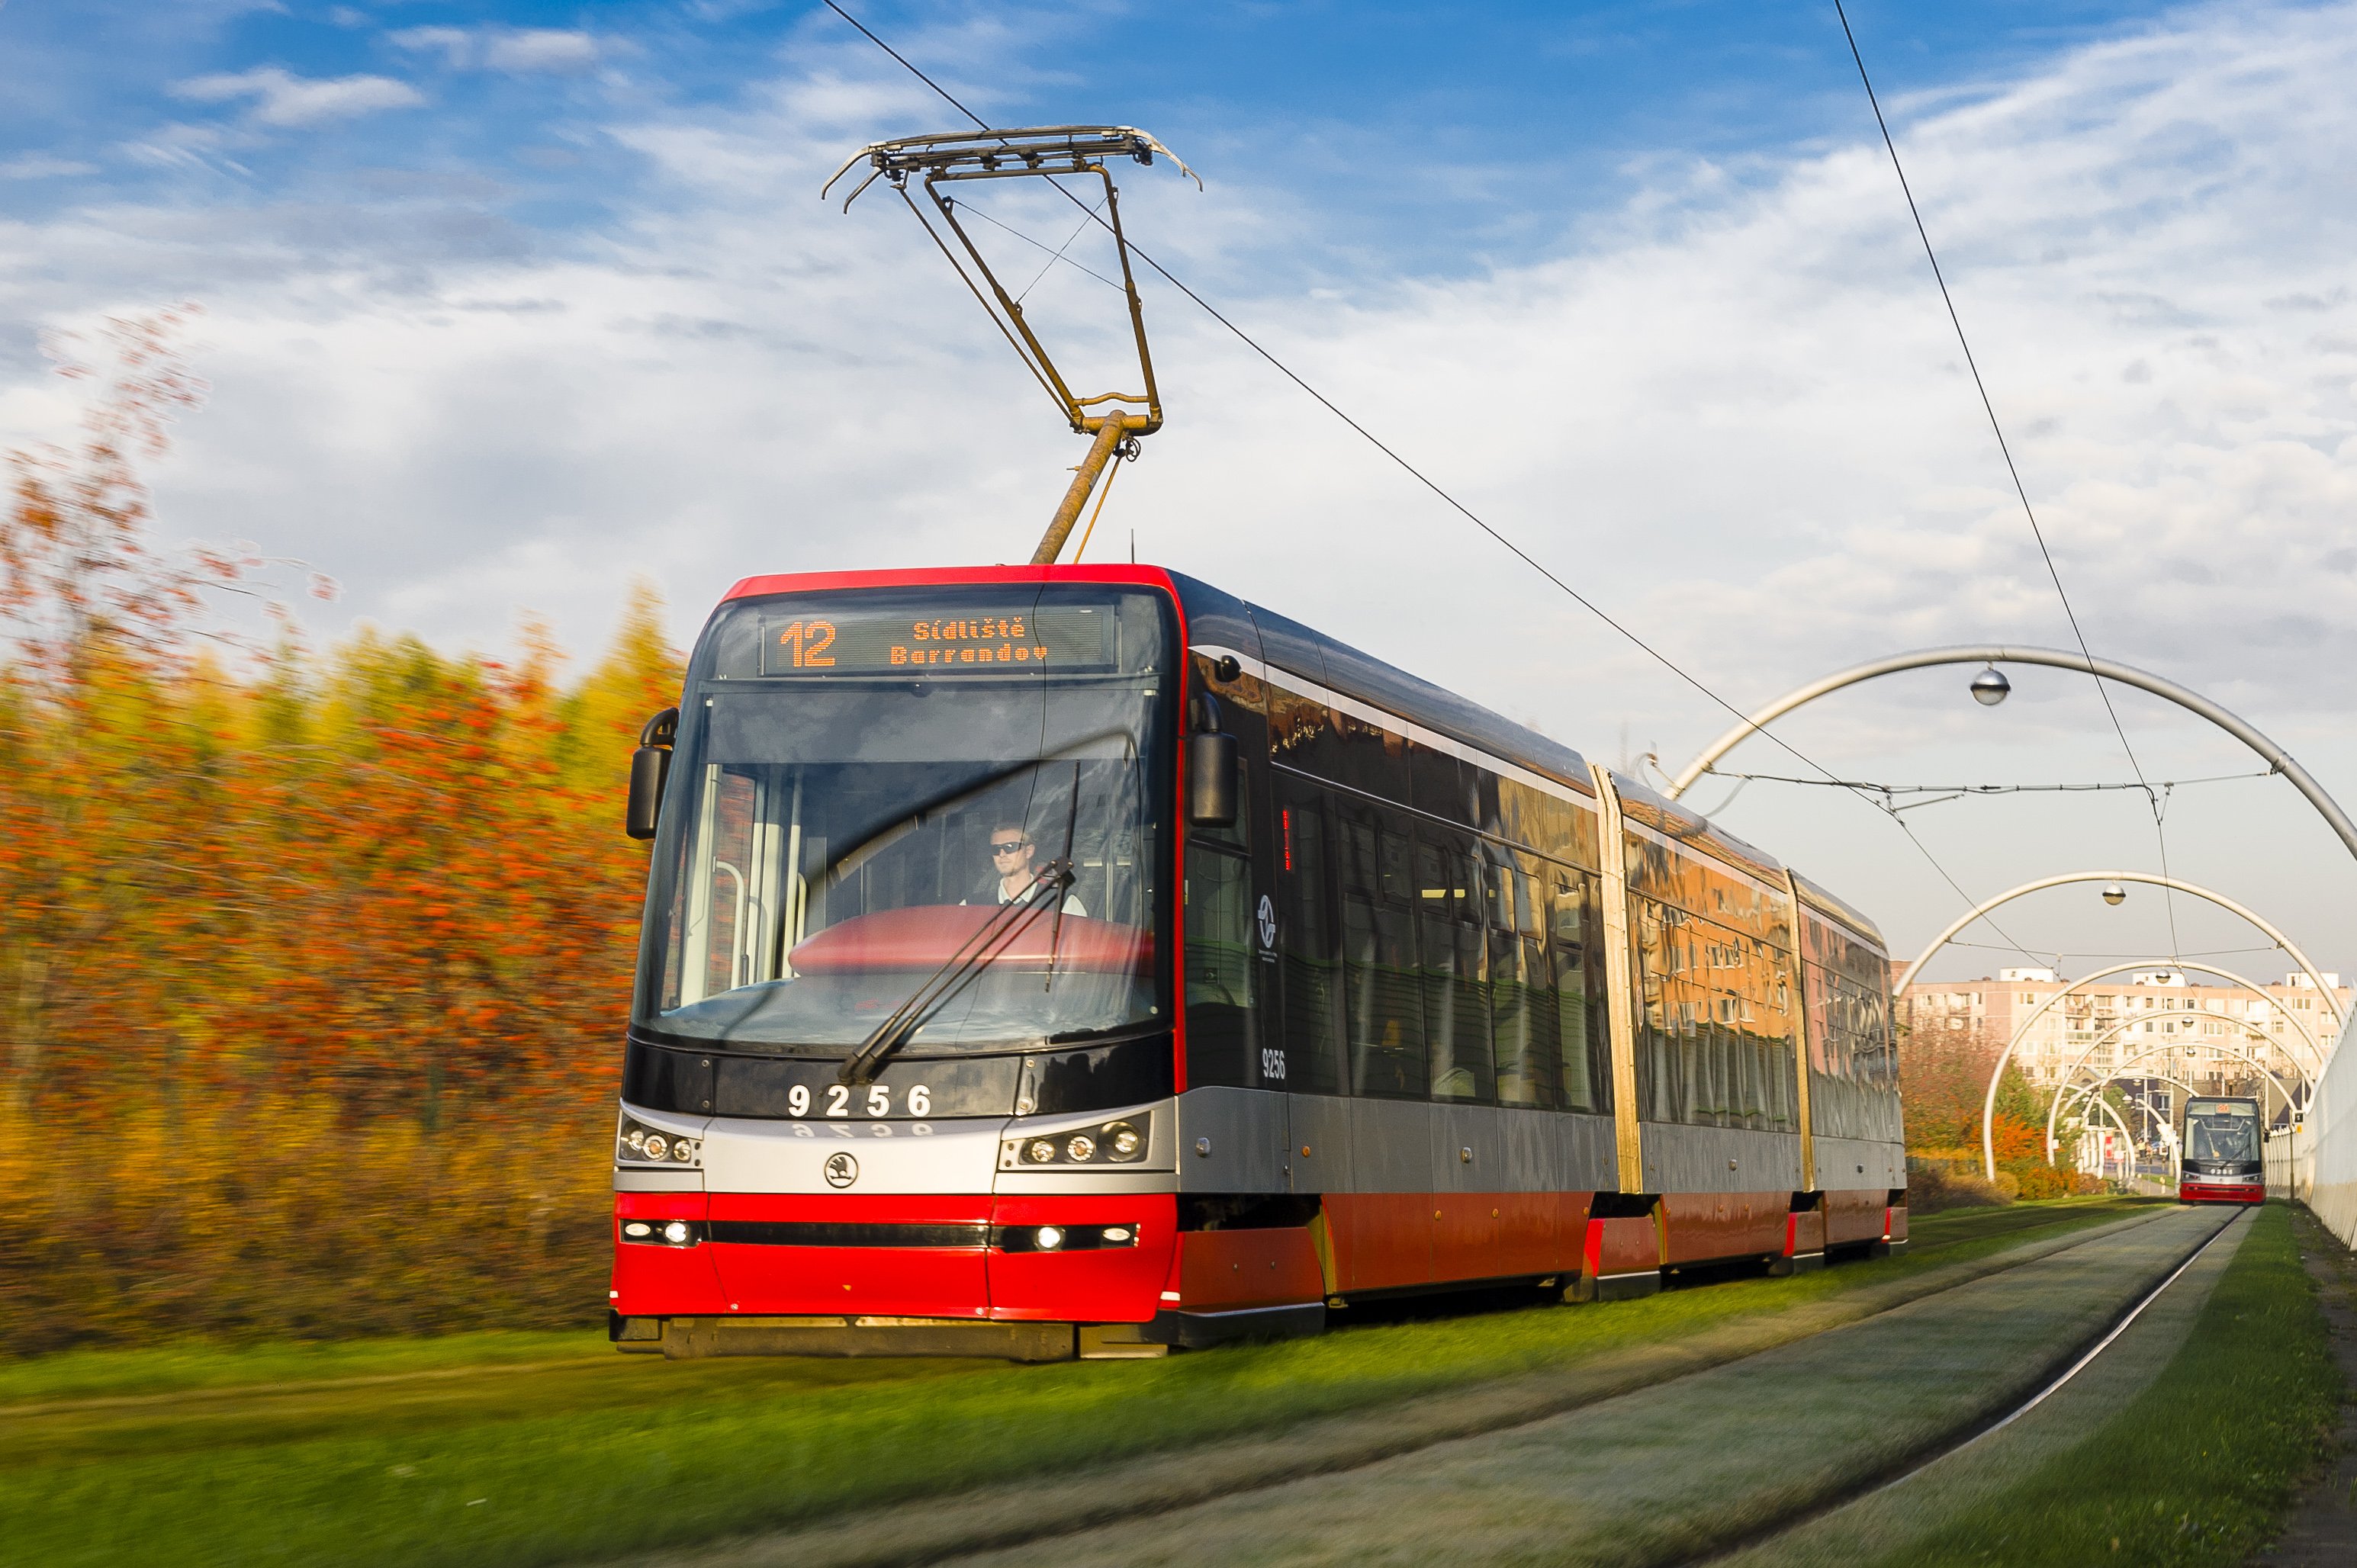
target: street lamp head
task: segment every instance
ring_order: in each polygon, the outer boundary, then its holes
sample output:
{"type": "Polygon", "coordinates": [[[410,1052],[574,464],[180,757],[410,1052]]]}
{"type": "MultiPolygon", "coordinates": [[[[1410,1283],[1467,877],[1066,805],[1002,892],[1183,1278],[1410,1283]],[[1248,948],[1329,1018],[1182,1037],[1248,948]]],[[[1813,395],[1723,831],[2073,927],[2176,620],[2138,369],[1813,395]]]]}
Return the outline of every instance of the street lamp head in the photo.
{"type": "Polygon", "coordinates": [[[2011,688],[2008,679],[1992,664],[1974,678],[1970,684],[1970,691],[1975,701],[1984,706],[1994,706],[2003,703],[2009,694],[2011,688]]]}
{"type": "Polygon", "coordinates": [[[2101,897],[2107,905],[2115,907],[2123,903],[2126,896],[2126,889],[2117,882],[2106,883],[2102,890],[2101,897]]]}

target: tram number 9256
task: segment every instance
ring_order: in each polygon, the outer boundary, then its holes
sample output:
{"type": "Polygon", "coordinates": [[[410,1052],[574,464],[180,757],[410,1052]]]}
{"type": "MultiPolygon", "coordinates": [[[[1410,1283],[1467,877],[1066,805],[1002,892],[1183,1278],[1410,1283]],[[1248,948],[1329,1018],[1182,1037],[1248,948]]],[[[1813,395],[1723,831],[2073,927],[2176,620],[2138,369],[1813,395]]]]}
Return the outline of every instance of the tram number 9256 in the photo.
{"type": "Polygon", "coordinates": [[[1284,1081],[1286,1077],[1286,1054],[1284,1049],[1265,1047],[1260,1051],[1262,1077],[1265,1081],[1284,1081]]]}
{"type": "MultiPolygon", "coordinates": [[[[887,1085],[871,1082],[861,1090],[838,1083],[823,1086],[823,1117],[848,1118],[861,1112],[873,1119],[892,1115],[892,1092],[887,1085]]],[[[925,1117],[931,1113],[931,1097],[928,1085],[919,1084],[909,1087],[902,1103],[903,1114],[912,1117],[925,1117]]],[[[799,1119],[810,1116],[814,1103],[812,1086],[795,1083],[787,1092],[787,1106],[790,1116],[799,1119]]]]}

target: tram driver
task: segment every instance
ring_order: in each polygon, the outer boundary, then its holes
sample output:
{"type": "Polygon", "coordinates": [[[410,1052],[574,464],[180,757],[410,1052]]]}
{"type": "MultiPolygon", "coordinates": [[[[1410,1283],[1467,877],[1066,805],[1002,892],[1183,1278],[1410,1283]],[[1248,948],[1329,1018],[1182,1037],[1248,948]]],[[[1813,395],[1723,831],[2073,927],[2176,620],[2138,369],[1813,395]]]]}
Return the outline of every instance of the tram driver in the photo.
{"type": "MultiPolygon", "coordinates": [[[[993,901],[1002,906],[1019,900],[1031,891],[1037,880],[1037,848],[1027,829],[1020,822],[1002,815],[988,835],[988,851],[991,861],[993,901]]],[[[1081,898],[1068,891],[1061,907],[1065,914],[1085,918],[1088,913],[1081,898]]]]}

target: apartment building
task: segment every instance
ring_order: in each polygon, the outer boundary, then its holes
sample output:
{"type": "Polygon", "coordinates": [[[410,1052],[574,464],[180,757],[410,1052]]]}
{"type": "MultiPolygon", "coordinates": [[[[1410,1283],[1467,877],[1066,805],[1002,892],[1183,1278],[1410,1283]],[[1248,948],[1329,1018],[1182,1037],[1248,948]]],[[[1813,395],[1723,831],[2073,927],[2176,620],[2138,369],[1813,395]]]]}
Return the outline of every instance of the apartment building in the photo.
{"type": "MultiPolygon", "coordinates": [[[[2100,1070],[2142,1066],[2188,1083],[2196,1093],[2256,1093],[2266,1079],[2244,1057],[2257,1057],[2282,1082],[2298,1089],[2297,1061],[2315,1071],[2333,1047],[2339,1030],[2333,1004],[2305,972],[2263,987],[2264,1000],[2238,987],[2196,983],[2183,971],[2165,967],[2127,972],[2072,991],[2051,968],[2001,968],[1995,978],[1909,983],[1900,992],[1899,1021],[1914,1034],[1973,1030],[2001,1045],[2029,1021],[2014,1058],[2034,1083],[2053,1083],[2081,1058],[2100,1070]]],[[[2344,1016],[2353,993],[2329,971],[2322,976],[2344,1016]]],[[[2271,1110],[2281,1104],[2270,1092],[2271,1110]]]]}

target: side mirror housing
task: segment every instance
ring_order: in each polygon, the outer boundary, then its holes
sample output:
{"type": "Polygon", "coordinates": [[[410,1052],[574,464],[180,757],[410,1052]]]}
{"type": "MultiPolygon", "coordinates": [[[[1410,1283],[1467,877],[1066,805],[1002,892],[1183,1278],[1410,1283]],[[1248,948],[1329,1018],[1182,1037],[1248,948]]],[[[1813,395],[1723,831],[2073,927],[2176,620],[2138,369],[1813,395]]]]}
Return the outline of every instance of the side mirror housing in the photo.
{"type": "Polygon", "coordinates": [[[1223,733],[1195,733],[1187,736],[1188,813],[1191,824],[1232,827],[1238,815],[1237,789],[1239,753],[1235,736],[1223,733]]]}
{"type": "Polygon", "coordinates": [[[655,835],[677,727],[678,709],[670,707],[651,717],[642,728],[640,746],[632,756],[626,811],[625,832],[633,840],[651,840],[655,835]]]}

